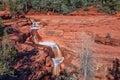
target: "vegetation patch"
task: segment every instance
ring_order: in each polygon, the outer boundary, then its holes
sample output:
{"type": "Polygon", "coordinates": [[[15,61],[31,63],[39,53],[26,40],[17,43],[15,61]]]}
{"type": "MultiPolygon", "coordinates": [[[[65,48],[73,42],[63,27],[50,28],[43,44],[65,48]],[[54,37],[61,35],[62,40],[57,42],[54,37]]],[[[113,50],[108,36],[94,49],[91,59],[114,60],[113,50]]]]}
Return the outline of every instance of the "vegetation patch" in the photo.
{"type": "Polygon", "coordinates": [[[17,53],[14,47],[12,47],[9,43],[8,34],[7,36],[6,30],[5,28],[4,33],[4,35],[2,39],[2,41],[0,47],[0,56],[1,54],[0,59],[0,76],[2,76],[2,80],[7,80],[7,77],[10,76],[14,76],[14,73],[13,66],[15,63],[15,58],[17,54],[17,53]]]}

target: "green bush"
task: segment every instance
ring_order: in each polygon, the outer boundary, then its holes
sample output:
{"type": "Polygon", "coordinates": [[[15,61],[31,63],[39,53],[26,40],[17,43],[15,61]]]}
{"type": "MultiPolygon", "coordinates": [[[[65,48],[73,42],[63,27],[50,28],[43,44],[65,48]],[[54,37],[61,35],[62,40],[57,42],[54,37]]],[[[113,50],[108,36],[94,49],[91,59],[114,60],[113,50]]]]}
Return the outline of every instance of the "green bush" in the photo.
{"type": "Polygon", "coordinates": [[[0,1],[0,11],[3,11],[4,10],[3,3],[4,2],[0,1]]]}
{"type": "Polygon", "coordinates": [[[61,6],[62,13],[65,14],[69,12],[69,9],[67,5],[63,4],[61,6]]]}
{"type": "Polygon", "coordinates": [[[115,11],[111,9],[113,8],[111,7],[115,8],[115,10],[120,10],[120,1],[114,0],[111,1],[107,0],[109,1],[105,2],[103,4],[101,0],[97,1],[99,0],[5,0],[5,2],[10,9],[12,13],[13,13],[21,11],[26,12],[31,9],[33,9],[37,11],[44,12],[52,11],[57,13],[66,14],[79,8],[83,7],[85,11],[89,11],[90,10],[86,7],[91,6],[102,6],[102,8],[100,8],[100,12],[102,10],[103,12],[110,13],[111,15],[112,11],[114,12],[115,11]]]}
{"type": "Polygon", "coordinates": [[[84,12],[85,11],[89,11],[90,10],[89,7],[85,6],[86,7],[83,7],[84,12]]]}
{"type": "Polygon", "coordinates": [[[41,12],[45,11],[43,12],[51,11],[59,13],[61,13],[65,14],[70,12],[76,9],[81,7],[81,0],[33,0],[31,1],[32,7],[32,8],[38,11],[43,11],[41,12]]]}
{"type": "Polygon", "coordinates": [[[120,2],[118,2],[115,7],[116,10],[119,11],[120,11],[120,2]]]}
{"type": "MultiPolygon", "coordinates": [[[[15,19],[15,17],[18,12],[22,12],[24,8],[24,6],[23,3],[22,4],[20,0],[5,0],[4,2],[5,2],[6,5],[6,4],[10,11],[13,19],[15,19]]],[[[22,2],[23,2],[23,1],[22,2]]],[[[25,1],[24,2],[25,2],[25,1]]]]}
{"type": "Polygon", "coordinates": [[[110,8],[108,6],[104,6],[106,7],[103,7],[102,11],[103,9],[103,12],[111,14],[110,13],[110,8]]]}
{"type": "Polygon", "coordinates": [[[119,80],[120,78],[120,61],[117,57],[114,61],[113,59],[113,62],[111,66],[110,68],[109,66],[106,77],[107,79],[105,80],[119,80]]]}
{"type": "Polygon", "coordinates": [[[8,35],[6,32],[6,28],[4,31],[3,41],[2,39],[2,44],[0,46],[0,75],[3,75],[1,76],[6,75],[14,75],[14,69],[13,71],[12,67],[15,63],[16,50],[11,46],[10,47],[8,35]]]}
{"type": "Polygon", "coordinates": [[[111,0],[109,1],[108,1],[102,5],[102,11],[106,13],[113,14],[117,13],[116,12],[119,8],[119,5],[116,5],[120,2],[115,0],[111,0]],[[117,8],[118,8],[118,9],[117,9],[117,8]]]}
{"type": "Polygon", "coordinates": [[[77,75],[74,73],[68,72],[70,71],[66,69],[65,71],[64,69],[64,71],[60,73],[60,75],[56,77],[56,80],[78,80],[79,79],[77,75]]]}
{"type": "Polygon", "coordinates": [[[0,7],[0,11],[4,11],[4,8],[2,7],[0,7]]]}
{"type": "Polygon", "coordinates": [[[2,18],[0,16],[0,28],[2,25],[2,18]]]}
{"type": "Polygon", "coordinates": [[[107,33],[105,37],[105,38],[110,39],[111,37],[110,33],[107,33]]]}
{"type": "Polygon", "coordinates": [[[6,5],[7,5],[11,12],[13,12],[17,11],[17,7],[18,9],[17,5],[17,1],[16,0],[12,0],[8,1],[10,0],[5,0],[6,5]]]}

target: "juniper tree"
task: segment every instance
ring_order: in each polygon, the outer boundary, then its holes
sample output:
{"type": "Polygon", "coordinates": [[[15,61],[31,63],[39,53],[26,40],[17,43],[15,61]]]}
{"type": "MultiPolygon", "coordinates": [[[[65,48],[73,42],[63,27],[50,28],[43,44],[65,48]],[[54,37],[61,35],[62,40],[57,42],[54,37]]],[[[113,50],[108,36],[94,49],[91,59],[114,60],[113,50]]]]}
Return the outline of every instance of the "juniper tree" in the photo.
{"type": "Polygon", "coordinates": [[[112,67],[110,68],[108,68],[108,73],[106,77],[107,77],[107,80],[120,80],[120,60],[116,58],[117,59],[113,60],[112,67]]]}
{"type": "Polygon", "coordinates": [[[1,44],[0,47],[0,74],[1,76],[8,75],[13,75],[14,73],[13,68],[12,70],[12,66],[13,66],[15,62],[16,50],[9,44],[9,40],[8,35],[6,31],[6,28],[4,31],[4,35],[2,39],[3,39],[1,44]]]}

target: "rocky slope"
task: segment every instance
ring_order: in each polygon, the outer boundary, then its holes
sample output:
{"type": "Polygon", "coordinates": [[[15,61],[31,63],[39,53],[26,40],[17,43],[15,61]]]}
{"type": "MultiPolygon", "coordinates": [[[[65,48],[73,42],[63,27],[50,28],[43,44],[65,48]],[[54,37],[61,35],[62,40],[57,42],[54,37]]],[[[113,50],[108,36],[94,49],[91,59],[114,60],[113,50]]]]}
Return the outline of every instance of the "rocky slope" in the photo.
{"type": "MultiPolygon", "coordinates": [[[[31,24],[32,24],[30,20],[28,18],[22,17],[21,19],[21,17],[15,20],[13,20],[10,18],[6,17],[3,21],[4,26],[2,30],[5,28],[7,28],[7,32],[10,40],[10,45],[15,47],[17,51],[17,55],[18,55],[16,59],[17,59],[17,63],[14,67],[15,71],[15,75],[17,75],[17,80],[46,80],[51,79],[52,71],[53,67],[53,63],[51,58],[54,57],[53,53],[50,47],[45,46],[35,45],[32,41],[30,29],[31,24]]],[[[2,15],[2,17],[3,17],[7,15],[2,15]]]]}
{"type": "Polygon", "coordinates": [[[38,32],[41,36],[43,41],[48,41],[46,40],[57,42],[60,46],[62,49],[65,59],[66,66],[68,67],[69,63],[70,64],[74,66],[78,65],[77,57],[79,54],[75,53],[80,50],[81,50],[81,34],[84,32],[93,37],[95,41],[94,48],[95,48],[94,55],[96,59],[97,63],[96,62],[96,67],[95,69],[99,66],[100,71],[95,70],[99,73],[97,74],[96,75],[98,80],[98,77],[102,79],[99,80],[106,80],[105,79],[107,72],[107,67],[111,66],[111,61],[115,58],[116,58],[120,59],[120,34],[120,24],[119,26],[120,21],[120,17],[119,13],[115,15],[110,15],[102,13],[97,13],[96,9],[95,8],[91,8],[91,10],[87,12],[86,12],[82,10],[74,12],[66,16],[49,16],[39,15],[33,16],[29,14],[29,15],[26,16],[30,18],[34,18],[37,20],[41,22],[41,27],[45,28],[43,30],[39,30],[38,32]],[[103,74],[105,75],[102,75],[103,74]]]}
{"type": "Polygon", "coordinates": [[[78,73],[77,68],[79,65],[78,56],[81,54],[78,54],[81,49],[81,34],[84,32],[93,37],[95,41],[94,46],[95,50],[93,54],[94,54],[96,61],[95,69],[97,73],[96,74],[96,80],[106,80],[105,76],[107,73],[107,67],[111,66],[111,61],[115,58],[116,58],[120,59],[120,31],[120,18],[119,14],[113,16],[99,13],[96,12],[96,9],[93,8],[93,10],[86,12],[82,10],[76,12],[76,11],[70,14],[65,16],[61,15],[62,16],[54,15],[48,16],[40,14],[32,15],[29,13],[30,14],[25,16],[28,18],[22,18],[15,20],[17,21],[13,21],[10,19],[4,20],[3,22],[5,26],[10,28],[8,30],[12,45],[16,45],[15,46],[19,54],[18,55],[18,62],[14,67],[16,71],[16,74],[19,75],[19,80],[28,80],[48,80],[52,80],[51,76],[52,74],[53,64],[51,58],[54,57],[53,52],[52,54],[51,48],[45,46],[41,46],[33,44],[32,41],[30,31],[31,22],[30,22],[29,18],[33,18],[41,22],[41,26],[40,27],[44,28],[43,30],[39,30],[38,32],[41,38],[42,38],[41,41],[52,41],[58,43],[62,51],[63,55],[65,58],[64,62],[65,64],[65,69],[69,71],[72,74],[76,74],[78,73]]]}

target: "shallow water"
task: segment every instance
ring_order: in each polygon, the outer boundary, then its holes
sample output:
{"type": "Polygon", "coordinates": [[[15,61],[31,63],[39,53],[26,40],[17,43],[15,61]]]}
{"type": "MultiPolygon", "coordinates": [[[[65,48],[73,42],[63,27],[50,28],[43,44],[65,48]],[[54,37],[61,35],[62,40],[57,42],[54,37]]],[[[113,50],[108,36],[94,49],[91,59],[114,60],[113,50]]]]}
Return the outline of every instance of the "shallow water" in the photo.
{"type": "Polygon", "coordinates": [[[64,61],[64,57],[63,57],[60,59],[52,58],[52,60],[54,64],[53,74],[55,75],[59,75],[60,70],[60,66],[63,61],[64,61]]]}
{"type": "Polygon", "coordinates": [[[61,52],[60,49],[56,43],[52,42],[39,42],[38,44],[47,46],[51,47],[53,52],[54,52],[55,56],[55,58],[52,58],[52,60],[54,64],[53,74],[56,75],[58,75],[60,71],[60,66],[63,61],[64,61],[64,57],[63,57],[61,52]],[[57,53],[53,50],[56,49],[57,51],[57,53]]]}
{"type": "Polygon", "coordinates": [[[39,42],[38,44],[47,46],[51,47],[53,52],[54,52],[55,55],[58,55],[54,57],[60,58],[58,57],[62,57],[62,54],[59,47],[58,46],[55,42],[39,42]],[[53,50],[56,49],[57,51],[57,53],[53,50]]]}

